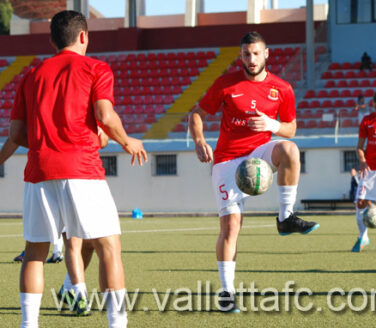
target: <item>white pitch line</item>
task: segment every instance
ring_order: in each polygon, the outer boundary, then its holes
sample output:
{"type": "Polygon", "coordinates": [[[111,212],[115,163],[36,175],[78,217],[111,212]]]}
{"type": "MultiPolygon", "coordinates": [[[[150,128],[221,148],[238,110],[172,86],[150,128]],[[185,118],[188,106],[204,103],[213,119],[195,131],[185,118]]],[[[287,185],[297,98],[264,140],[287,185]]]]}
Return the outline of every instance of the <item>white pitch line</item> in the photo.
{"type": "MultiPolygon", "coordinates": [[[[164,232],[170,232],[191,231],[201,231],[216,230],[220,229],[217,227],[205,227],[201,228],[187,228],[167,229],[161,229],[141,230],[124,230],[121,232],[126,233],[143,233],[164,232]]],[[[252,225],[248,226],[243,226],[242,229],[249,229],[275,227],[275,225],[252,225]]],[[[18,237],[22,237],[24,235],[20,234],[8,234],[6,235],[0,235],[0,238],[18,237]]]]}
{"type": "MultiPolygon", "coordinates": [[[[139,233],[158,232],[170,232],[189,231],[200,231],[215,230],[219,230],[219,227],[206,227],[202,228],[187,228],[167,229],[162,229],[142,230],[124,230],[121,232],[126,233],[139,233]]],[[[252,226],[244,226],[241,228],[246,229],[258,228],[271,227],[275,227],[275,225],[256,225],[252,226]]]]}

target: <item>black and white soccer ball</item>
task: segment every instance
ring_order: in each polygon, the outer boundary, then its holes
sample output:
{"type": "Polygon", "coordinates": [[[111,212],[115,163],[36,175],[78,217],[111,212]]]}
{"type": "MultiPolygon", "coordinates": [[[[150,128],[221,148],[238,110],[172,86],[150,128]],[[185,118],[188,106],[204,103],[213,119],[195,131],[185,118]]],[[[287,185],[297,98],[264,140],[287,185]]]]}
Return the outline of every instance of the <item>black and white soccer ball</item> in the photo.
{"type": "Polygon", "coordinates": [[[370,206],[364,211],[363,216],[363,224],[369,228],[376,228],[376,206],[370,206]]]}
{"type": "Polygon", "coordinates": [[[236,183],[240,190],[245,193],[253,196],[260,195],[267,191],[271,185],[273,181],[273,172],[271,166],[265,161],[259,158],[250,158],[241,162],[238,167],[236,171],[235,176],[236,183]]]}

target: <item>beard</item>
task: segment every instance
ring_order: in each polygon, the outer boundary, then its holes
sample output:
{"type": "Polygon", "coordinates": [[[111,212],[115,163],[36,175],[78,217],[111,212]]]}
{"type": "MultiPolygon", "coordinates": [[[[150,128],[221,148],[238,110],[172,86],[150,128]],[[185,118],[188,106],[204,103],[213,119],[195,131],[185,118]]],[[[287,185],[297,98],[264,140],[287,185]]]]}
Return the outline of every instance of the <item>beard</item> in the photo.
{"type": "Polygon", "coordinates": [[[242,64],[243,68],[247,75],[255,77],[256,76],[257,76],[264,71],[266,64],[265,60],[260,66],[259,70],[258,70],[255,72],[251,72],[248,68],[243,62],[242,64]]]}

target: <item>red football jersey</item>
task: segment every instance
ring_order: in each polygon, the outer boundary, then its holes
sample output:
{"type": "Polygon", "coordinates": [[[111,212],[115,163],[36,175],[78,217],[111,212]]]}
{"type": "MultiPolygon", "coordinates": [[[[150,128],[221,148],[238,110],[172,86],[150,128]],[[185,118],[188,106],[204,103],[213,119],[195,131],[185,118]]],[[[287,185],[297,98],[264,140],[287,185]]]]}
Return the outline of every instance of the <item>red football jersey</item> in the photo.
{"type": "Polygon", "coordinates": [[[104,171],[98,151],[100,147],[94,110],[94,103],[101,99],[109,99],[113,104],[113,74],[107,63],[69,51],[63,51],[51,58],[45,60],[25,76],[18,87],[11,116],[11,120],[20,120],[25,121],[27,128],[29,151],[24,177],[25,181],[35,183],[48,180],[59,179],[105,179],[104,171]]]}
{"type": "Polygon", "coordinates": [[[272,132],[253,132],[248,125],[248,121],[250,117],[255,115],[255,109],[274,119],[278,116],[281,122],[290,122],[294,120],[296,116],[295,109],[295,99],[293,90],[291,85],[272,74],[268,72],[266,78],[260,82],[251,81],[246,78],[243,71],[233,72],[219,77],[209,89],[199,104],[202,109],[211,114],[215,113],[222,107],[223,114],[221,124],[219,137],[216,148],[214,152],[214,163],[217,163],[248,155],[257,147],[268,142],[271,138],[272,132]]]}
{"type": "Polygon", "coordinates": [[[376,170],[376,113],[374,112],[369,115],[365,116],[361,122],[359,129],[359,138],[367,139],[367,144],[365,153],[366,161],[371,170],[376,170]]]}

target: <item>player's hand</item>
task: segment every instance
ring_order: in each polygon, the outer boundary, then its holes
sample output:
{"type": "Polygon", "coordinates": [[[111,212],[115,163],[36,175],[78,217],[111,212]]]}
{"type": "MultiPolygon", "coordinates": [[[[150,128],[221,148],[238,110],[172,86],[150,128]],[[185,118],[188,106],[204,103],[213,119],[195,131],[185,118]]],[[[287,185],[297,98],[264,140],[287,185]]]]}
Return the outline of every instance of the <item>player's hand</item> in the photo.
{"type": "Polygon", "coordinates": [[[367,162],[361,162],[359,163],[359,167],[360,177],[362,178],[367,176],[369,171],[370,171],[370,167],[368,166],[367,162]]]}
{"type": "Polygon", "coordinates": [[[198,159],[202,162],[206,163],[210,163],[213,159],[213,152],[211,146],[205,142],[200,142],[195,145],[195,149],[198,159]]]}
{"type": "Polygon", "coordinates": [[[128,136],[126,145],[122,147],[124,150],[132,156],[131,163],[132,167],[135,163],[136,159],[137,158],[139,165],[142,166],[144,161],[146,163],[148,160],[147,154],[143,146],[142,141],[128,136]]]}
{"type": "Polygon", "coordinates": [[[274,133],[278,132],[280,127],[280,122],[269,117],[263,113],[255,109],[256,115],[249,118],[248,123],[248,125],[253,131],[260,132],[270,131],[274,133]]]}

